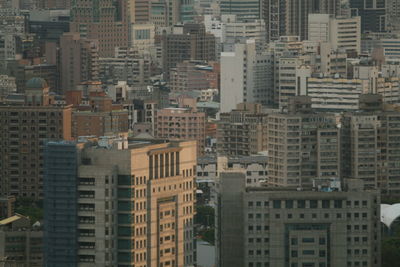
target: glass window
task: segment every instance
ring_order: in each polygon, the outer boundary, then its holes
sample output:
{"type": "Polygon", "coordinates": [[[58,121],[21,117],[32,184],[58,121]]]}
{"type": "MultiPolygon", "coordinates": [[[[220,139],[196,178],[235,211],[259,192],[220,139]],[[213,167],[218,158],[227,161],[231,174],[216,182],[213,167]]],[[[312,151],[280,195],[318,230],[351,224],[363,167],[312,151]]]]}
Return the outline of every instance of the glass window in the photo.
{"type": "Polygon", "coordinates": [[[293,200],[287,200],[286,199],[285,204],[286,209],[292,209],[293,207],[293,200]]]}
{"type": "Polygon", "coordinates": [[[302,254],[303,252],[303,255],[314,255],[315,253],[315,251],[313,250],[303,250],[302,254]]]}
{"type": "Polygon", "coordinates": [[[316,200],[310,200],[310,208],[318,208],[318,201],[316,200]]]}

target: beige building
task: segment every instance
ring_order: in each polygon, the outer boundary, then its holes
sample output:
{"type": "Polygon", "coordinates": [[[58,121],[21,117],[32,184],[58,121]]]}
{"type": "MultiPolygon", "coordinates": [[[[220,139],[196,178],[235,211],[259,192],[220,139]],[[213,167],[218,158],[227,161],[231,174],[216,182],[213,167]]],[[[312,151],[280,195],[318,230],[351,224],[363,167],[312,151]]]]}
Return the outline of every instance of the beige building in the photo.
{"type": "Polygon", "coordinates": [[[131,40],[132,46],[136,49],[137,49],[140,54],[147,53],[152,49],[154,49],[155,41],[155,32],[156,26],[153,24],[146,23],[148,24],[133,24],[131,27],[132,34],[131,40]]]}
{"type": "Polygon", "coordinates": [[[195,195],[196,147],[195,142],[155,142],[129,141],[121,139],[104,138],[99,140],[96,144],[85,144],[80,153],[81,157],[85,162],[78,167],[78,220],[77,224],[78,238],[78,266],[114,266],[118,265],[131,266],[191,266],[195,263],[193,241],[194,236],[193,223],[195,195]]]}
{"type": "Polygon", "coordinates": [[[267,114],[262,112],[262,107],[260,104],[242,103],[237,106],[237,109],[227,113],[220,113],[220,120],[217,126],[217,153],[221,155],[234,156],[246,156],[267,150],[267,114]]]}
{"type": "Polygon", "coordinates": [[[309,14],[308,21],[308,40],[313,41],[329,42],[334,50],[342,49],[348,51],[355,51],[358,55],[361,51],[361,17],[336,17],[332,15],[326,14],[309,14]]]}
{"type": "Polygon", "coordinates": [[[314,180],[313,186],[299,190],[295,187],[272,187],[253,188],[245,186],[244,173],[223,172],[220,176],[219,193],[219,201],[217,215],[217,261],[218,266],[222,267],[265,266],[282,267],[287,266],[370,266],[377,267],[381,266],[380,211],[380,196],[378,190],[364,190],[361,181],[353,179],[346,180],[342,186],[339,179],[326,179],[314,180]]]}
{"type": "Polygon", "coordinates": [[[188,107],[181,104],[179,108],[166,108],[156,111],[154,134],[155,137],[160,138],[179,141],[188,140],[197,140],[197,151],[199,155],[203,154],[205,149],[205,113],[196,111],[198,110],[192,105],[188,107]]]}
{"type": "Polygon", "coordinates": [[[6,266],[29,267],[39,267],[43,266],[43,245],[42,240],[44,236],[39,223],[32,226],[29,218],[19,214],[15,215],[7,218],[0,221],[0,262],[6,266]]]}

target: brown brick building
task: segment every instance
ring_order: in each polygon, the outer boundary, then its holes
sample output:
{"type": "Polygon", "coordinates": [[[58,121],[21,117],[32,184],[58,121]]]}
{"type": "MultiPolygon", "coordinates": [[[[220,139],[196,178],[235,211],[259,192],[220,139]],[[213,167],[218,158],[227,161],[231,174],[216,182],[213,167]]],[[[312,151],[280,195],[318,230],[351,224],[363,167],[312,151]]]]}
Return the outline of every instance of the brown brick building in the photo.
{"type": "Polygon", "coordinates": [[[170,69],[176,67],[177,63],[187,60],[216,61],[216,41],[214,35],[205,32],[205,28],[203,24],[186,23],[182,29],[174,29],[174,33],[170,34],[164,34],[162,37],[163,63],[163,70],[169,78],[170,69]]]}
{"type": "Polygon", "coordinates": [[[27,82],[25,98],[25,104],[21,106],[10,102],[5,105],[0,105],[0,138],[1,142],[0,151],[0,196],[13,195],[20,197],[42,198],[43,170],[43,159],[42,154],[45,141],[50,140],[71,140],[71,106],[56,106],[52,105],[52,100],[48,93],[49,89],[46,82],[40,78],[33,78],[27,82]]]}

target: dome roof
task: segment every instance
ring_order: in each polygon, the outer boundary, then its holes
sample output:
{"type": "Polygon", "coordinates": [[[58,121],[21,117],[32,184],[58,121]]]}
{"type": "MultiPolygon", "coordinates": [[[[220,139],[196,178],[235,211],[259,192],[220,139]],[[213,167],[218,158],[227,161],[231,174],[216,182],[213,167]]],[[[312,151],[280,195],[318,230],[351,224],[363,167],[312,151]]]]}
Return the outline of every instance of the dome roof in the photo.
{"type": "Polygon", "coordinates": [[[42,89],[48,87],[48,85],[46,81],[43,78],[35,77],[27,81],[26,86],[26,88],[31,89],[42,89]]]}

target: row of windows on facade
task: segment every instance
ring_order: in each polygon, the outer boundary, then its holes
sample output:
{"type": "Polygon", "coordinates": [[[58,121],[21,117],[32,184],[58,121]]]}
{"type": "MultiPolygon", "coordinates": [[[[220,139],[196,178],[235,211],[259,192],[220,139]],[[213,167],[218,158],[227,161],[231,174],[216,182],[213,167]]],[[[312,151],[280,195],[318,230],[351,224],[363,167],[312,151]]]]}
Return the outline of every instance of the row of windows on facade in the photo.
{"type": "MultiPolygon", "coordinates": [[[[353,215],[353,219],[366,219],[368,218],[368,214],[366,213],[354,213],[353,215]]],[[[298,215],[298,219],[308,219],[309,215],[307,213],[307,215],[303,213],[299,213],[298,215]]],[[[320,218],[329,219],[334,219],[332,214],[328,213],[325,213],[323,217],[321,215],[320,218]]],[[[336,219],[340,219],[344,218],[344,214],[340,213],[336,213],[336,219]]],[[[287,213],[287,219],[297,219],[295,218],[294,218],[293,214],[289,213],[288,215],[287,213]]],[[[311,216],[312,219],[315,219],[319,217],[317,213],[312,213],[311,216]]],[[[274,218],[277,219],[283,219],[281,215],[282,214],[275,214],[274,218]]],[[[347,219],[351,219],[352,217],[351,213],[347,213],[347,219]]],[[[269,214],[265,214],[264,217],[265,218],[269,218],[269,214]]],[[[253,219],[254,217],[250,218],[248,219],[253,219]]],[[[249,217],[251,217],[250,215],[249,213],[249,217]]]]}
{"type": "MultiPolygon", "coordinates": [[[[264,207],[270,207],[270,202],[272,202],[272,206],[274,209],[278,209],[282,208],[290,209],[295,207],[295,203],[297,208],[320,208],[318,207],[327,208],[331,208],[333,203],[333,208],[343,208],[344,206],[343,204],[344,200],[284,200],[286,201],[280,200],[274,200],[270,201],[255,201],[257,202],[251,201],[248,202],[248,208],[255,207],[262,207],[262,204],[264,204],[264,207]],[[286,205],[283,207],[283,202],[286,205]]],[[[360,201],[358,200],[353,201],[347,200],[346,203],[346,207],[368,207],[368,201],[364,200],[360,201]]],[[[376,205],[376,198],[374,202],[376,205]]]]}
{"type": "MultiPolygon", "coordinates": [[[[292,262],[290,265],[290,267],[326,267],[328,266],[326,262],[321,262],[317,263],[311,262],[302,263],[292,262]]],[[[272,267],[269,262],[249,262],[247,266],[250,267],[272,267]]],[[[354,266],[356,267],[361,266],[365,267],[368,266],[368,261],[356,261],[352,262],[347,262],[347,267],[350,267],[354,266]]]]}

